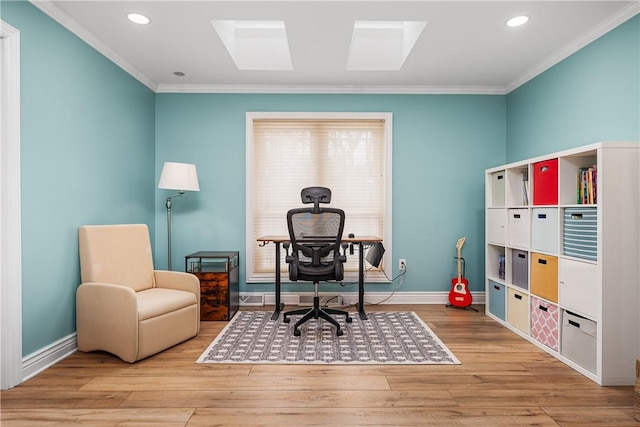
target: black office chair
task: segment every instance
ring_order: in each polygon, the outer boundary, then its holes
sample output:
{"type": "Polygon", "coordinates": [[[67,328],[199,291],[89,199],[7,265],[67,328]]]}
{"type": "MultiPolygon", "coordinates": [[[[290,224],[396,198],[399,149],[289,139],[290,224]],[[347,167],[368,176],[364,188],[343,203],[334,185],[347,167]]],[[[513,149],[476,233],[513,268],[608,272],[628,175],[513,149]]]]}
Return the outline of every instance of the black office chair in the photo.
{"type": "Polygon", "coordinates": [[[303,280],[313,282],[314,286],[314,295],[313,308],[307,308],[290,311],[283,313],[283,322],[290,323],[289,315],[304,315],[294,326],[294,336],[300,336],[299,326],[311,319],[323,319],[336,326],[337,337],[343,335],[340,325],[330,314],[346,315],[346,322],[351,323],[352,319],[347,311],[319,307],[318,285],[320,281],[341,281],[344,277],[344,262],[346,262],[346,244],[342,245],[341,242],[345,219],[344,210],[332,208],[320,208],[320,203],[329,203],[331,199],[331,190],[323,187],[309,187],[300,191],[303,204],[314,204],[313,208],[303,208],[291,209],[287,214],[287,223],[291,242],[283,245],[287,252],[286,261],[289,265],[289,278],[293,281],[303,280]],[[289,245],[292,250],[289,255],[289,245]]]}

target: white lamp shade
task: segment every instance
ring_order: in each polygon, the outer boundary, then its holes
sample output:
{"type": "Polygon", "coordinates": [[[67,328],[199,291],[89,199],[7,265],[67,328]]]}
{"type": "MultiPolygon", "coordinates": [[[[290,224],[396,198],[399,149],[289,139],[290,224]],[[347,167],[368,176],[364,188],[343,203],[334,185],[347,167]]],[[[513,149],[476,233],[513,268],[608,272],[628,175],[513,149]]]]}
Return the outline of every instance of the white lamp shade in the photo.
{"type": "Polygon", "coordinates": [[[162,171],[158,185],[158,189],[166,189],[184,191],[200,191],[196,167],[195,164],[180,163],[172,162],[165,162],[162,171]]]}

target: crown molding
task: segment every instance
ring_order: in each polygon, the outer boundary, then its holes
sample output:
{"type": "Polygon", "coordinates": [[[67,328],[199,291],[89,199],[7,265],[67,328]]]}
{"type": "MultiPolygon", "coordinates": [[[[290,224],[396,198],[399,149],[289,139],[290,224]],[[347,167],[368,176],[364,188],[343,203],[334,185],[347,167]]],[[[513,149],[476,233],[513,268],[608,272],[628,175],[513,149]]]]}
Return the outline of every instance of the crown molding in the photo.
{"type": "Polygon", "coordinates": [[[150,89],[155,92],[157,88],[157,83],[148,77],[124,58],[110,48],[105,44],[94,34],[81,25],[60,8],[48,0],[29,0],[30,3],[78,37],[125,71],[150,89]]]}
{"type": "Polygon", "coordinates": [[[489,95],[506,95],[539,75],[636,15],[640,12],[640,2],[633,2],[606,21],[581,36],[520,76],[506,86],[378,86],[338,85],[334,86],[322,85],[252,85],[198,84],[176,85],[158,84],[106,45],[97,37],[81,25],[49,0],[28,0],[32,4],[142,83],[156,93],[219,93],[294,94],[466,94],[489,95]]]}
{"type": "Polygon", "coordinates": [[[640,12],[640,2],[634,2],[612,16],[608,20],[603,22],[598,26],[593,28],[581,36],[575,39],[569,44],[563,47],[533,68],[519,77],[511,83],[505,87],[505,93],[507,94],[521,86],[588,45],[633,17],[640,12]]]}
{"type": "Polygon", "coordinates": [[[188,85],[169,85],[159,84],[156,90],[157,93],[238,93],[273,94],[468,94],[491,95],[501,95],[506,93],[504,87],[489,86],[369,86],[340,85],[336,86],[320,85],[188,85]]]}

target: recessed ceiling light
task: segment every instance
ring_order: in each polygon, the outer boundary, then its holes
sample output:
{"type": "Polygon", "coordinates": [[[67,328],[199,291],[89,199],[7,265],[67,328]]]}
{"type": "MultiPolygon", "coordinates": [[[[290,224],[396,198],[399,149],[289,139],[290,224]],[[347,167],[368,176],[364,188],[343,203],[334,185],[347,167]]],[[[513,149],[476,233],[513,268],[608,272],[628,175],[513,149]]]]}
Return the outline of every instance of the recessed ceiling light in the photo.
{"type": "Polygon", "coordinates": [[[129,13],[127,16],[128,19],[133,22],[138,24],[145,25],[150,23],[150,19],[146,16],[138,13],[129,13]]]}
{"type": "Polygon", "coordinates": [[[517,16],[510,19],[505,24],[509,27],[517,27],[523,25],[529,21],[529,17],[525,15],[520,15],[522,16],[517,16]]]}

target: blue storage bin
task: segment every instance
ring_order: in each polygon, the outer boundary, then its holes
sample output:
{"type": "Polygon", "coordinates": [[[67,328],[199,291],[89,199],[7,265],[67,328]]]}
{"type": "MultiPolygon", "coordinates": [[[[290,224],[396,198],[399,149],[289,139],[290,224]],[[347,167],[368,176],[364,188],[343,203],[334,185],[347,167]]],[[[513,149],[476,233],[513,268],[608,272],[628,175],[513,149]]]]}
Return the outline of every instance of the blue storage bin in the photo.
{"type": "Polygon", "coordinates": [[[503,321],[506,320],[506,296],[505,285],[489,280],[489,312],[503,321]]]}
{"type": "Polygon", "coordinates": [[[566,208],[564,212],[563,243],[563,251],[565,255],[590,260],[597,261],[597,208],[592,207],[588,208],[576,207],[578,208],[566,208]]]}

